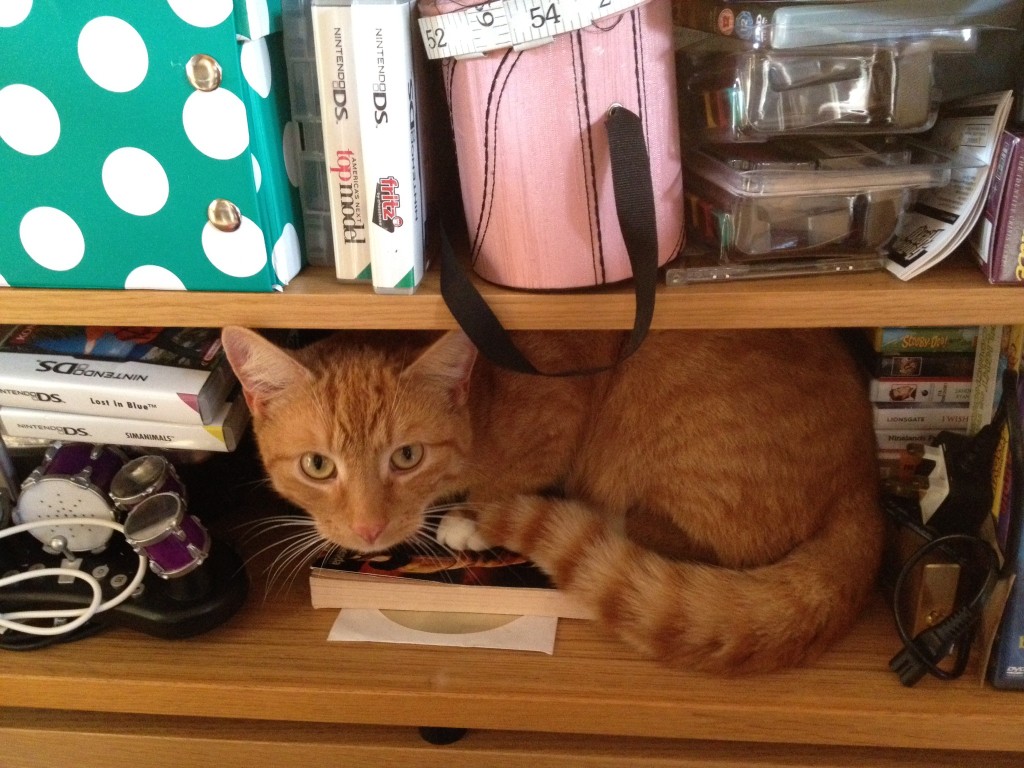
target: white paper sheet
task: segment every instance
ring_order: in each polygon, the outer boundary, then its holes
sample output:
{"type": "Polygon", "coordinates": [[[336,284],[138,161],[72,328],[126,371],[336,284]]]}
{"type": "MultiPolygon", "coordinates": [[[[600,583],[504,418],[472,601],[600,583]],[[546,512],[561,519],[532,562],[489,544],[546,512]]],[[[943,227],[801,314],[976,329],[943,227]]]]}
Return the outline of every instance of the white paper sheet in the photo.
{"type": "Polygon", "coordinates": [[[488,648],[533,651],[552,655],[558,619],[551,617],[440,613],[362,609],[346,609],[341,611],[329,634],[328,641],[396,643],[440,646],[488,648]]]}

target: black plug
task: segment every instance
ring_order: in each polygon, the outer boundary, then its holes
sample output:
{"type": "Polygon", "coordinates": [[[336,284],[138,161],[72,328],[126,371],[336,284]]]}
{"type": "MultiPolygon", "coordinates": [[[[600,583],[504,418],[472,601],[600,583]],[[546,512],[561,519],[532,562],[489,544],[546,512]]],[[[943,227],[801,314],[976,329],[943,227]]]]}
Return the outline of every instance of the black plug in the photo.
{"type": "Polygon", "coordinates": [[[955,643],[959,640],[965,643],[969,642],[970,636],[968,631],[977,618],[976,613],[968,606],[964,606],[936,625],[920,633],[890,660],[889,668],[897,674],[902,684],[908,687],[915,685],[927,672],[942,677],[946,676],[937,664],[950,654],[955,643]]]}

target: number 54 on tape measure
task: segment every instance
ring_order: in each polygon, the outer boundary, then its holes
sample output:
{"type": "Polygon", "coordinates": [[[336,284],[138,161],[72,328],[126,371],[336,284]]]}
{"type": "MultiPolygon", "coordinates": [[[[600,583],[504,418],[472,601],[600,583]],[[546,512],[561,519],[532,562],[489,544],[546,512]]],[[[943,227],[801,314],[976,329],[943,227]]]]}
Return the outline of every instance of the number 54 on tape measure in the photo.
{"type": "Polygon", "coordinates": [[[641,4],[642,0],[493,0],[482,4],[453,13],[420,18],[419,23],[427,54],[430,59],[479,57],[489,51],[510,48],[520,50],[549,42],[555,35],[580,29],[600,19],[619,14],[641,4]]]}

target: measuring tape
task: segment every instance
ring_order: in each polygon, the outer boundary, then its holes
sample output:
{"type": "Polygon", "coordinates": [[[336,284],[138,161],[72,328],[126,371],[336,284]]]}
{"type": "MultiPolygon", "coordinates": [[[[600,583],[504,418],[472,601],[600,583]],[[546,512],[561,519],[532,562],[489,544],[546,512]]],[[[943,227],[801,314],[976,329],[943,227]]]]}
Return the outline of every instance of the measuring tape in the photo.
{"type": "Polygon", "coordinates": [[[597,20],[622,13],[641,4],[645,0],[493,0],[477,6],[438,16],[420,17],[419,21],[421,32],[429,59],[456,58],[477,58],[489,51],[507,48],[522,50],[551,42],[555,35],[580,29],[597,20]]]}

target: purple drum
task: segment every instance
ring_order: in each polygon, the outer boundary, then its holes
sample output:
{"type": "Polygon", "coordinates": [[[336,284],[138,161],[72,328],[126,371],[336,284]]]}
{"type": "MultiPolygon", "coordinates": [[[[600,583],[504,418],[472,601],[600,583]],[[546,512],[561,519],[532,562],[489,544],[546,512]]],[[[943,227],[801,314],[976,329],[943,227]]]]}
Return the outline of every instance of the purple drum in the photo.
{"type": "Polygon", "coordinates": [[[109,494],[115,506],[126,513],[150,496],[163,492],[176,493],[186,500],[186,491],[173,466],[166,458],[158,455],[143,455],[131,460],[122,467],[113,478],[109,494]]]}
{"type": "Polygon", "coordinates": [[[142,501],[129,512],[124,523],[124,536],[136,552],[149,558],[150,569],[162,578],[169,579],[189,573],[201,564],[209,554],[210,536],[196,517],[187,513],[182,499],[177,493],[163,492],[150,496],[142,501]]]}
{"type": "Polygon", "coordinates": [[[112,506],[108,493],[113,478],[128,459],[121,450],[110,446],[84,443],[58,443],[48,447],[42,463],[23,481],[15,513],[16,522],[21,523],[54,520],[54,524],[33,529],[31,534],[46,544],[58,537],[64,539],[69,550],[79,552],[97,550],[106,544],[112,533],[111,528],[63,522],[75,518],[94,518],[116,522],[119,513],[112,506]]]}

